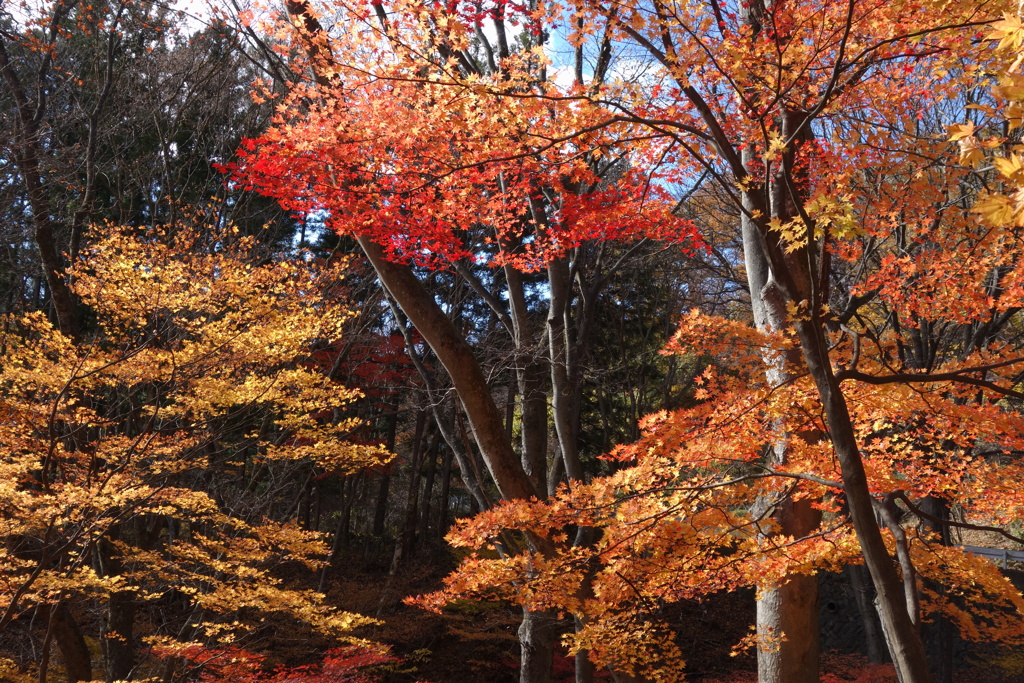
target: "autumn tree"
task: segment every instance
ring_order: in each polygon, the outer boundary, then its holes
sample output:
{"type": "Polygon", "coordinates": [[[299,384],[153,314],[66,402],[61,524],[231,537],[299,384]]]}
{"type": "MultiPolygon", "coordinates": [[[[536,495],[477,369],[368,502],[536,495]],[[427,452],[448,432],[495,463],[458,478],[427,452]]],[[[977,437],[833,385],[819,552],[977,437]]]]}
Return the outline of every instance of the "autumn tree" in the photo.
{"type": "MultiPolygon", "coordinates": [[[[290,209],[323,217],[334,230],[353,232],[392,298],[451,378],[481,457],[500,498],[544,497],[562,480],[581,481],[585,476],[578,447],[582,384],[597,308],[607,283],[642,252],[636,247],[583,246],[583,232],[613,237],[670,235],[681,242],[693,235],[686,223],[653,207],[668,202],[668,193],[654,189],[619,156],[562,159],[562,150],[553,150],[550,168],[531,159],[532,113],[514,111],[489,96],[450,111],[432,104],[421,111],[409,104],[428,94],[420,77],[394,91],[397,81],[340,78],[337,69],[362,69],[377,61],[398,73],[409,69],[410,38],[430,55],[423,69],[443,74],[452,46],[428,43],[360,7],[352,18],[382,40],[372,55],[363,49],[370,43],[353,41],[341,34],[328,38],[314,10],[299,2],[287,5],[292,21],[306,33],[297,36],[310,53],[315,82],[296,88],[288,98],[310,114],[310,120],[287,117],[251,147],[235,170],[239,179],[277,197],[290,209]],[[483,371],[489,366],[473,349],[502,337],[506,368],[496,375],[504,387],[492,387],[483,371]],[[454,301],[446,312],[432,283],[456,281],[450,292],[470,292],[477,300],[472,318],[454,301]],[[475,134],[449,136],[477,120],[488,129],[490,151],[475,134]],[[486,113],[495,105],[511,115],[504,129],[491,129],[486,113]],[[500,148],[508,151],[508,162],[484,168],[476,162],[500,148]],[[548,428],[557,436],[557,457],[548,458],[548,428]],[[632,206],[641,216],[627,225],[618,221],[632,206]],[[411,114],[421,118],[395,127],[394,121],[411,114]],[[319,139],[303,137],[326,125],[319,139]],[[440,153],[418,154],[434,144],[440,153]],[[439,186],[421,179],[446,178],[439,186]],[[295,163],[318,165],[302,171],[295,163]],[[450,163],[462,154],[465,165],[450,163]],[[441,120],[454,116],[447,130],[441,120]],[[346,110],[345,124],[335,118],[346,110]]],[[[462,46],[459,69],[482,82],[506,77],[505,60],[517,61],[541,78],[545,68],[529,56],[539,43],[530,31],[522,31],[516,46],[503,27],[491,48],[493,60],[470,60],[462,46]]],[[[524,680],[546,680],[550,675],[555,616],[526,608],[522,631],[524,680]]],[[[444,426],[448,418],[435,416],[450,450],[464,451],[463,440],[444,426]]],[[[483,508],[491,505],[492,495],[478,484],[468,483],[483,508]]],[[[472,452],[459,460],[464,475],[473,473],[472,452]]],[[[584,529],[577,542],[591,542],[584,529]]]]}
{"type": "MultiPolygon", "coordinates": [[[[243,177],[300,211],[327,211],[340,228],[355,231],[382,279],[452,374],[492,473],[506,499],[532,494],[507,447],[481,378],[460,374],[474,359],[406,267],[384,258],[430,263],[475,258],[481,252],[461,239],[469,226],[488,225],[495,264],[547,269],[553,297],[565,283],[562,257],[585,240],[650,236],[686,238],[661,187],[709,175],[739,213],[747,275],[759,336],[719,323],[730,344],[744,343],[770,363],[767,387],[747,374],[745,399],[732,381],[716,380],[696,417],[651,422],[652,456],[632,471],[589,488],[578,482],[548,506],[508,505],[471,528],[484,535],[510,527],[527,531],[532,553],[489,565],[469,561],[454,583],[456,594],[493,586],[538,585],[515,593],[527,608],[562,609],[579,617],[578,649],[646,642],[665,679],[678,673],[670,636],[642,628],[660,601],[689,594],[681,587],[647,587],[640,561],[670,551],[632,526],[610,531],[618,521],[662,520],[691,558],[660,570],[691,587],[697,582],[694,556],[713,569],[726,557],[792,557],[756,580],[763,591],[783,590],[782,603],[813,605],[812,582],[801,578],[825,561],[821,541],[849,547],[848,517],[877,592],[880,617],[902,681],[929,679],[917,623],[916,566],[938,571],[909,549],[926,547],[898,523],[895,500],[925,516],[917,502],[936,494],[972,502],[996,521],[1004,515],[976,485],[997,480],[995,462],[984,462],[985,478],[964,473],[979,442],[1015,451],[1015,414],[1002,398],[1015,396],[1015,345],[993,333],[931,371],[907,365],[898,340],[867,311],[883,300],[903,330],[922,324],[978,326],[1016,311],[1014,289],[1000,283],[1016,262],[1011,237],[1001,241],[991,228],[1013,224],[1016,209],[1007,200],[985,199],[982,205],[996,218],[981,224],[947,200],[970,171],[959,167],[914,123],[924,109],[959,97],[962,59],[982,60],[972,31],[993,19],[993,7],[854,1],[847,3],[748,3],[737,10],[715,3],[604,6],[598,3],[435,7],[414,3],[339,7],[354,30],[329,36],[306,4],[287,5],[308,49],[318,82],[299,89],[275,128],[251,147],[243,177]],[[706,446],[735,445],[755,474],[672,459],[683,425],[700,432],[730,405],[748,406],[744,444],[720,437],[706,446]],[[896,231],[937,244],[906,259],[884,257],[870,274],[859,250],[896,231]],[[575,51],[571,84],[545,77],[554,68],[545,46],[556,24],[575,51]],[[609,70],[612,46],[622,44],[654,63],[642,79],[628,80],[609,70]],[[863,263],[845,297],[834,299],[831,285],[841,263],[863,263]],[[590,603],[597,568],[617,562],[626,547],[630,573],[616,569],[590,603]],[[602,529],[601,542],[573,544],[558,528],[602,529]],[[505,21],[525,27],[521,51],[508,51],[505,21]],[[951,291],[979,293],[945,309],[935,306],[951,291]],[[936,445],[921,421],[942,424],[950,438],[936,445]],[[485,19],[499,27],[495,51],[480,26],[485,19]],[[700,478],[680,489],[671,483],[690,474],[700,478]],[[616,539],[610,556],[599,550],[604,538],[616,539]],[[866,175],[885,186],[864,193],[866,175]],[[591,510],[614,509],[607,520],[591,510]],[[991,247],[991,257],[967,259],[991,247]]],[[[793,639],[779,649],[793,653],[771,676],[816,677],[813,651],[792,649],[793,639]]],[[[548,315],[557,426],[562,352],[560,315],[548,315]]],[[[798,626],[802,610],[783,615],[760,636],[766,646],[798,626]]],[[[594,656],[629,671],[639,655],[626,649],[594,656]]],[[[983,585],[989,600],[1015,602],[991,572],[983,585]]],[[[706,588],[734,586],[743,577],[727,573],[706,588]]],[[[563,454],[573,450],[571,432],[559,428],[563,454]]],[[[678,347],[720,355],[687,339],[678,347]]],[[[968,561],[937,550],[954,569],[968,561]]]]}
{"type": "Polygon", "coordinates": [[[336,637],[369,620],[328,607],[317,592],[286,586],[280,570],[291,565],[319,569],[327,550],[320,536],[295,525],[294,473],[311,465],[323,472],[343,472],[381,463],[389,456],[379,447],[352,444],[346,439],[358,423],[343,412],[356,395],[318,371],[311,356],[316,346],[337,339],[347,315],[339,290],[344,264],[318,265],[299,259],[266,261],[253,238],[212,237],[208,230],[179,225],[147,236],[120,229],[89,248],[88,266],[74,270],[73,291],[95,315],[96,331],[76,340],[63,335],[39,312],[5,319],[3,343],[3,477],[7,510],[2,532],[3,582],[0,630],[26,630],[33,613],[44,629],[38,676],[45,678],[52,642],[58,646],[69,680],[92,680],[94,667],[76,615],[96,611],[106,678],[119,680],[156,665],[141,658],[142,642],[185,657],[196,648],[235,643],[256,645],[265,615],[278,613],[336,637]]]}

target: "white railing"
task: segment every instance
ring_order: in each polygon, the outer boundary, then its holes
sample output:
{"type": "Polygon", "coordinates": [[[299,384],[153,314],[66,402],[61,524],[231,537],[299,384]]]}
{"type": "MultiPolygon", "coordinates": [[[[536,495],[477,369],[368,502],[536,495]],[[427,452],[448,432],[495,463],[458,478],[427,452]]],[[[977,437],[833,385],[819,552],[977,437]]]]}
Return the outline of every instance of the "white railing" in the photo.
{"type": "Polygon", "coordinates": [[[1024,551],[1020,551],[964,545],[963,544],[962,548],[969,553],[990,559],[1000,562],[1003,568],[1006,568],[1009,561],[1020,562],[1024,562],[1024,551]]]}

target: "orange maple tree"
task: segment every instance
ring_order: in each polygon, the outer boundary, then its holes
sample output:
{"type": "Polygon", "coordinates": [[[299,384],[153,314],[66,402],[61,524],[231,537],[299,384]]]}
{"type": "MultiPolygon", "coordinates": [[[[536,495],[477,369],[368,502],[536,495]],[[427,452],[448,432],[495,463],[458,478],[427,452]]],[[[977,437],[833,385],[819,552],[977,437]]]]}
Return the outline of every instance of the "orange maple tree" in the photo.
{"type": "MultiPolygon", "coordinates": [[[[436,607],[456,596],[497,594],[533,609],[571,613],[582,626],[570,641],[602,664],[668,681],[680,677],[681,656],[667,627],[654,622],[660,604],[745,584],[769,590],[802,575],[863,560],[879,593],[879,611],[901,681],[930,679],[919,632],[922,608],[951,618],[966,637],[1014,640],[1021,599],[991,565],[937,541],[933,533],[955,526],[1001,525],[1021,517],[1021,498],[1005,484],[1018,476],[1020,441],[1017,317],[1021,307],[1018,186],[1021,164],[1005,133],[979,138],[976,124],[953,129],[965,157],[953,154],[943,127],[960,118],[978,74],[1003,60],[980,41],[1003,7],[936,2],[890,1],[665,4],[408,2],[333,5],[348,29],[326,32],[305,2],[288,4],[317,78],[289,93],[270,132],[249,144],[235,174],[298,212],[324,212],[333,228],[356,234],[370,254],[381,245],[389,257],[439,267],[493,246],[494,262],[537,268],[579,241],[647,236],[693,242],[692,226],[677,221],[665,185],[711,178],[738,212],[758,330],[698,313],[684,320],[671,351],[708,359],[694,407],[647,419],[644,439],[614,454],[629,467],[589,484],[576,480],[548,501],[514,500],[467,522],[451,536],[454,542],[483,549],[511,528],[534,540],[530,551],[499,559],[472,557],[454,574],[446,591],[423,601],[436,607]],[[795,535],[787,533],[786,510],[803,501],[821,509],[822,523],[795,535]],[[970,210],[986,176],[961,163],[984,161],[987,149],[1008,191],[987,194],[970,210]],[[570,79],[552,78],[555,31],[576,54],[570,79]],[[608,52],[623,43],[650,63],[635,79],[608,52]],[[968,510],[970,523],[925,511],[925,500],[968,510]],[[574,529],[597,529],[592,544],[573,543],[574,529]],[[518,50],[509,49],[504,26],[521,26],[518,50]],[[486,20],[498,33],[496,53],[481,28],[486,20]],[[785,444],[785,458],[767,458],[766,447],[785,444]],[[481,243],[466,240],[481,224],[487,228],[481,243]],[[918,529],[900,519],[910,512],[923,522],[918,529]]],[[[1019,127],[1019,60],[1012,54],[989,114],[1019,127]]],[[[993,25],[1003,50],[1020,48],[1020,23],[1010,16],[993,25]]],[[[766,649],[780,644],[778,632],[758,632],[752,639],[766,649]]]]}

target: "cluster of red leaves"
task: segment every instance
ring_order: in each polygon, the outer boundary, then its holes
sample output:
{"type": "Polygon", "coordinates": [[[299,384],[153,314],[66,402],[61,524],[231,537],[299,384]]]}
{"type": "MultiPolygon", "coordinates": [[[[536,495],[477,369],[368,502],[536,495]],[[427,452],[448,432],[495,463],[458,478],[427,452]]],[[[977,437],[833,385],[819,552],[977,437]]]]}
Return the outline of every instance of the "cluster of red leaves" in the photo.
{"type": "Polygon", "coordinates": [[[375,643],[364,642],[330,650],[325,655],[321,664],[292,667],[278,666],[268,671],[265,667],[266,657],[240,648],[213,649],[198,645],[181,648],[166,649],[156,648],[155,652],[158,656],[179,658],[185,661],[191,669],[191,675],[202,683],[372,683],[380,678],[375,669],[382,666],[399,664],[403,661],[389,652],[388,647],[375,643]]]}

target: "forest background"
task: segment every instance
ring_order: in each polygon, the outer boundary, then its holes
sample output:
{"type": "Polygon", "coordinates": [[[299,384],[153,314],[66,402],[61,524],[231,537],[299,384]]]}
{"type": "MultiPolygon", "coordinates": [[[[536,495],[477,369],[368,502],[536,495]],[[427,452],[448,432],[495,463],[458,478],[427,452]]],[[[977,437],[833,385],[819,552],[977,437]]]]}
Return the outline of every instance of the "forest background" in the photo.
{"type": "Polygon", "coordinates": [[[1018,671],[1024,599],[998,567],[957,547],[967,541],[1021,547],[1021,308],[1024,303],[1021,26],[1016,5],[943,2],[393,2],[212,6],[202,20],[156,2],[55,0],[0,7],[0,177],[2,313],[0,628],[4,680],[555,680],[875,680],[926,681],[1018,671]],[[821,654],[820,585],[849,583],[866,653],[864,661],[821,654]]]}

